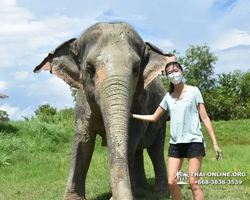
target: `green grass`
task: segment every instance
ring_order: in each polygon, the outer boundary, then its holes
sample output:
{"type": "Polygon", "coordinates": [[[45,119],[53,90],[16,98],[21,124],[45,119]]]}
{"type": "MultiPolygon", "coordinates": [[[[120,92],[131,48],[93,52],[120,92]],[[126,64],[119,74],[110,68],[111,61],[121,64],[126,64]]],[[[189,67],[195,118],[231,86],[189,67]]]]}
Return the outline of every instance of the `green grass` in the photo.
{"type": "MultiPolygon", "coordinates": [[[[55,200],[63,198],[65,188],[70,167],[74,128],[73,119],[59,120],[55,117],[52,119],[48,118],[44,119],[35,118],[29,121],[23,121],[11,122],[7,124],[0,124],[0,199],[3,200],[55,200]]],[[[211,140],[203,127],[206,144],[206,155],[203,160],[202,172],[245,172],[247,177],[234,177],[230,179],[242,179],[243,185],[201,185],[203,192],[204,190],[205,199],[244,200],[250,199],[250,169],[248,165],[250,158],[250,120],[239,120],[235,121],[225,121],[213,122],[213,125],[219,145],[223,152],[223,159],[216,162],[211,140]]],[[[111,198],[107,147],[101,147],[101,138],[97,137],[95,150],[87,177],[86,186],[86,194],[88,199],[103,200],[111,198]]],[[[150,187],[149,191],[137,192],[136,197],[140,200],[145,199],[166,200],[172,198],[153,194],[152,190],[154,183],[154,177],[153,168],[150,160],[145,150],[144,156],[145,160],[145,169],[150,187]]],[[[193,198],[188,185],[181,186],[184,199],[188,200],[193,198]]],[[[202,177],[203,180],[220,179],[229,179],[228,177],[202,177]]],[[[169,135],[169,131],[167,131],[165,150],[167,163],[167,154],[169,135]]],[[[187,172],[188,166],[187,159],[183,164],[182,171],[187,172]]]]}

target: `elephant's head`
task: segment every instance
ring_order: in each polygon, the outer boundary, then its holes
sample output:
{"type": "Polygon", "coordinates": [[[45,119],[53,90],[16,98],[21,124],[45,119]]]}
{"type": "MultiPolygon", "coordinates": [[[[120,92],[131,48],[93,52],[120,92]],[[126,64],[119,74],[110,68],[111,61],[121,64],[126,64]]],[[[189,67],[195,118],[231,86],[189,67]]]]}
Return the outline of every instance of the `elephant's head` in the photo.
{"type": "Polygon", "coordinates": [[[93,115],[102,115],[106,131],[110,157],[111,179],[113,193],[123,187],[126,182],[128,173],[127,164],[127,143],[128,133],[129,115],[133,99],[140,95],[150,82],[161,73],[168,62],[175,60],[175,56],[165,53],[150,43],[144,43],[142,39],[132,27],[125,23],[98,23],[89,28],[77,39],[72,39],[62,44],[53,51],[35,68],[34,72],[39,72],[42,70],[48,70],[62,79],[72,87],[84,89],[93,115]]]}

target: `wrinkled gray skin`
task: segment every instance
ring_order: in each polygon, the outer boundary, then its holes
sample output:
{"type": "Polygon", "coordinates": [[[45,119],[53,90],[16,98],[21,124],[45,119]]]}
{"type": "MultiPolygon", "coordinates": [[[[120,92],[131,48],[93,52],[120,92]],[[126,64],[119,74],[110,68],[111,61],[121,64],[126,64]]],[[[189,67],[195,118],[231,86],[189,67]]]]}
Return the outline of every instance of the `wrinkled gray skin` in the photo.
{"type": "Polygon", "coordinates": [[[119,200],[123,199],[129,200],[133,199],[132,189],[139,187],[145,188],[147,184],[144,168],[143,159],[143,148],[147,148],[150,157],[154,167],[156,182],[155,190],[161,192],[167,193],[169,192],[164,155],[164,144],[167,113],[162,116],[156,123],[145,122],[129,118],[129,113],[152,114],[158,106],[165,93],[164,88],[159,78],[155,78],[163,71],[166,63],[174,59],[174,55],[166,54],[150,43],[144,43],[142,39],[130,25],[122,23],[99,23],[94,25],[89,28],[77,39],[72,39],[62,44],[49,54],[34,70],[36,73],[42,70],[47,70],[61,78],[70,85],[78,89],[75,119],[75,132],[72,159],[70,171],[64,199],[85,199],[85,182],[86,176],[90,163],[95,143],[96,134],[102,135],[104,146],[107,142],[109,154],[110,175],[112,191],[112,199],[119,200]]]}

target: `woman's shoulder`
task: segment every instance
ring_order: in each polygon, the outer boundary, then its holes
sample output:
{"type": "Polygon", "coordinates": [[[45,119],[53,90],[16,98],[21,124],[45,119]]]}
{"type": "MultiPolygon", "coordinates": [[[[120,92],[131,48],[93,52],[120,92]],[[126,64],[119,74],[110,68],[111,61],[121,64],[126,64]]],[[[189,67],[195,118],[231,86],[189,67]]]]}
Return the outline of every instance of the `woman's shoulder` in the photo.
{"type": "Polygon", "coordinates": [[[193,91],[197,91],[198,90],[199,92],[199,88],[195,86],[187,85],[186,85],[188,89],[192,90],[193,91]]]}
{"type": "Polygon", "coordinates": [[[193,89],[198,88],[196,86],[188,85],[186,85],[187,87],[193,89]]]}
{"type": "Polygon", "coordinates": [[[168,97],[170,94],[168,91],[164,96],[164,97],[168,97]]]}
{"type": "Polygon", "coordinates": [[[165,100],[166,99],[170,97],[170,93],[168,91],[164,96],[165,100]]]}

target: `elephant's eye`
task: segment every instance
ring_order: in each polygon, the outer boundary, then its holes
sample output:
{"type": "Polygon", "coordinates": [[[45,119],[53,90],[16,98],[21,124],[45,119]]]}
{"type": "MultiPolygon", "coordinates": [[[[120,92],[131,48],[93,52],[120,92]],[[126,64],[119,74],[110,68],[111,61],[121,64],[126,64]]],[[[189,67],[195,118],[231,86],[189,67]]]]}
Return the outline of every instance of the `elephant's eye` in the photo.
{"type": "Polygon", "coordinates": [[[91,76],[95,74],[95,69],[92,65],[88,64],[87,67],[87,71],[91,76]]]}
{"type": "Polygon", "coordinates": [[[140,63],[139,63],[133,67],[133,74],[138,74],[138,73],[140,69],[140,63]]]}

